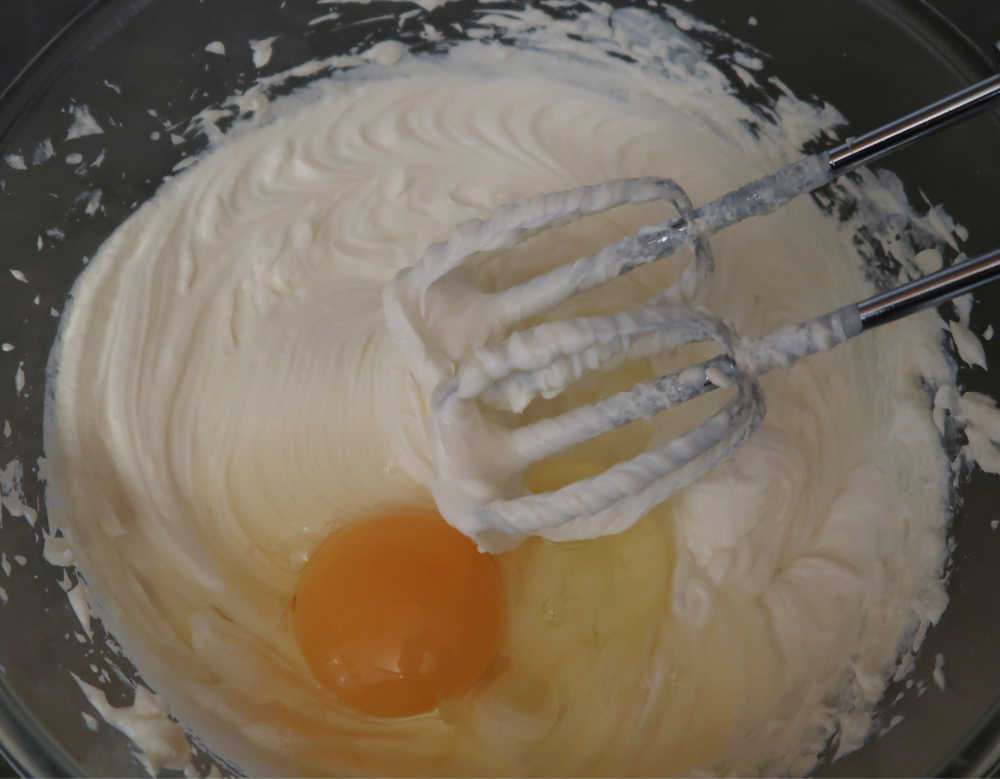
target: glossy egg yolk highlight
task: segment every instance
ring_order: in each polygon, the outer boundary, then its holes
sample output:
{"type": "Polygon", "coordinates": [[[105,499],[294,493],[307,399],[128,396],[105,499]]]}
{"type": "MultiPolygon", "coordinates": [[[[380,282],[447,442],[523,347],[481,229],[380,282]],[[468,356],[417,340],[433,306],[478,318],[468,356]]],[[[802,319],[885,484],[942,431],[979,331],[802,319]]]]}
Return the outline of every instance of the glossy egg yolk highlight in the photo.
{"type": "Polygon", "coordinates": [[[349,706],[362,713],[383,717],[411,716],[434,709],[441,700],[464,693],[478,682],[496,655],[503,638],[507,607],[499,565],[493,556],[478,552],[474,543],[431,511],[409,511],[360,520],[330,535],[314,553],[300,575],[293,604],[292,619],[296,639],[314,676],[349,706]]]}

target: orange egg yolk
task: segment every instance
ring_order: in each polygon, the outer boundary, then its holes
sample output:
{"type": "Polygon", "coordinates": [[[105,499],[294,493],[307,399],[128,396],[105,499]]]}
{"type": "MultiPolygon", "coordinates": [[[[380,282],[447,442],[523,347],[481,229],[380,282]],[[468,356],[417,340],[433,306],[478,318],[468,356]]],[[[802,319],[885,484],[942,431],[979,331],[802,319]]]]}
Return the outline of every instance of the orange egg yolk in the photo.
{"type": "Polygon", "coordinates": [[[343,702],[361,713],[383,717],[411,716],[434,709],[441,700],[466,692],[476,684],[496,656],[503,637],[506,619],[506,602],[499,565],[493,556],[478,552],[473,542],[431,511],[409,511],[360,520],[332,533],[317,549],[301,573],[293,602],[292,620],[295,637],[314,676],[343,702]]]}

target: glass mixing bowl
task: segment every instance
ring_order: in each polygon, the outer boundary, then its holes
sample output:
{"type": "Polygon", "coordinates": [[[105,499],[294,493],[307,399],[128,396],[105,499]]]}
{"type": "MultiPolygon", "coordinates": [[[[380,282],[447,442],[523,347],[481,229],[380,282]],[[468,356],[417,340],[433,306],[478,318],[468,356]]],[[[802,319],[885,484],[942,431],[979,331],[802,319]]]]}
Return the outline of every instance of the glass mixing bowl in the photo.
{"type": "MultiPolygon", "coordinates": [[[[343,3],[336,21],[309,25],[332,5],[310,0],[107,0],[93,3],[0,99],[0,232],[4,247],[0,280],[0,342],[14,347],[0,353],[0,464],[5,506],[0,523],[0,681],[0,741],[18,769],[32,775],[136,775],[142,771],[124,735],[102,721],[82,717],[90,709],[72,675],[89,682],[104,676],[112,706],[130,703],[137,673],[125,656],[104,646],[102,625],[94,623],[96,641],[87,641],[63,591],[76,584],[77,572],[52,565],[43,558],[44,498],[42,428],[46,361],[68,291],[87,260],[118,225],[152,194],[180,161],[204,148],[204,139],[170,136],[196,112],[251,84],[257,76],[247,41],[278,36],[265,74],[393,38],[426,52],[436,46],[417,37],[423,20],[456,36],[454,24],[470,21],[483,6],[463,0],[434,7],[391,2],[343,3]],[[103,134],[64,140],[77,105],[102,118],[103,134]],[[226,45],[225,58],[204,51],[213,40],[226,45]],[[36,520],[25,520],[21,497],[36,520]],[[48,160],[48,138],[57,152],[48,160]],[[399,30],[399,15],[411,14],[399,30]]],[[[898,0],[698,0],[684,8],[768,53],[766,65],[799,94],[830,100],[858,130],[868,129],[989,73],[989,61],[922,2],[898,0]]],[[[951,603],[940,624],[930,631],[918,662],[917,677],[928,680],[938,652],[946,658],[947,689],[927,685],[925,695],[910,691],[898,705],[891,705],[903,683],[887,691],[880,727],[896,723],[883,737],[837,762],[822,761],[819,771],[828,775],[985,775],[1000,765],[1000,629],[993,606],[1000,535],[990,527],[1000,498],[1000,480],[977,470],[959,483],[950,580],[951,603]]],[[[886,163],[913,188],[911,200],[919,202],[917,187],[968,227],[970,255],[1000,242],[996,217],[1000,140],[997,114],[988,114],[896,154],[886,163]]],[[[981,291],[972,324],[978,333],[1000,306],[1000,289],[981,291]]],[[[1000,397],[1000,382],[981,371],[965,370],[959,378],[965,387],[1000,397]]],[[[199,770],[214,762],[224,773],[238,771],[195,742],[199,770]]],[[[729,44],[723,36],[695,33],[713,38],[710,46],[721,55],[729,44]]],[[[1000,340],[985,344],[990,364],[1000,359],[1000,340]]]]}

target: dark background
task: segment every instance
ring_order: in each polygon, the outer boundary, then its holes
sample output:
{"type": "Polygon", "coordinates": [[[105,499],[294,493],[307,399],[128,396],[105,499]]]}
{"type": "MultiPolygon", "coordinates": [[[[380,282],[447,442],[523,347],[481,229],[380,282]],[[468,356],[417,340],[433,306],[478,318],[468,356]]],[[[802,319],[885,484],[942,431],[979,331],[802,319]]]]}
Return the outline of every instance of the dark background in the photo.
{"type": "MultiPolygon", "coordinates": [[[[34,54],[78,12],[95,0],[0,0],[0,91],[7,85],[34,54]]],[[[983,50],[989,53],[1000,70],[1000,0],[926,0],[962,30],[983,50]]]]}
{"type": "MultiPolygon", "coordinates": [[[[0,0],[0,92],[44,45],[81,10],[95,0],[0,0]]],[[[930,4],[960,29],[1000,67],[1000,0],[928,0],[930,4]]],[[[0,754],[0,778],[15,777],[14,773],[0,754]]]]}

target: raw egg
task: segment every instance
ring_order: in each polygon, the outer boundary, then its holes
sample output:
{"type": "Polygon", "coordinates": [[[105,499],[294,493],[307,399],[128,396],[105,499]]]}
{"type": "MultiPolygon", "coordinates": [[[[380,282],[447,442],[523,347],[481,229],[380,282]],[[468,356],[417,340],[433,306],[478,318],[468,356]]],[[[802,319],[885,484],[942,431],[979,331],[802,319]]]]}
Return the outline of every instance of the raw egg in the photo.
{"type": "Polygon", "coordinates": [[[293,602],[292,617],[294,635],[314,676],[346,705],[365,714],[383,717],[413,716],[436,708],[440,701],[469,691],[485,673],[502,643],[506,618],[506,600],[499,564],[493,556],[480,553],[472,541],[446,523],[438,514],[428,511],[408,511],[359,520],[331,534],[316,550],[301,573],[293,602]]]}

